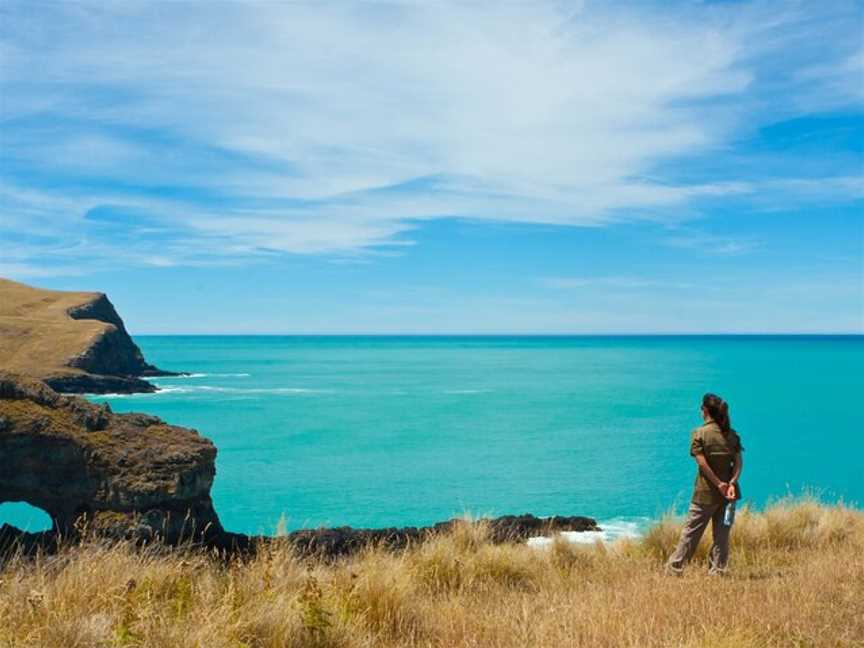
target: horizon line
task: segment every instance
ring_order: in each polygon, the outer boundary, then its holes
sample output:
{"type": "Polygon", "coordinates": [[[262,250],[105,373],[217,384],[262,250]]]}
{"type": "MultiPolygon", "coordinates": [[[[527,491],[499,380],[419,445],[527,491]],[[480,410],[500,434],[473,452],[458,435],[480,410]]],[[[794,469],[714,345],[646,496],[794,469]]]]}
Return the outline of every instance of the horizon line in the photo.
{"type": "Polygon", "coordinates": [[[303,333],[219,332],[197,333],[191,332],[129,333],[134,336],[155,337],[163,336],[180,337],[358,337],[376,338],[397,337],[470,337],[484,338],[497,337],[531,337],[535,338],[570,337],[864,337],[864,331],[859,332],[646,332],[631,332],[541,333],[394,333],[354,333],[350,332],[334,333],[303,333]]]}

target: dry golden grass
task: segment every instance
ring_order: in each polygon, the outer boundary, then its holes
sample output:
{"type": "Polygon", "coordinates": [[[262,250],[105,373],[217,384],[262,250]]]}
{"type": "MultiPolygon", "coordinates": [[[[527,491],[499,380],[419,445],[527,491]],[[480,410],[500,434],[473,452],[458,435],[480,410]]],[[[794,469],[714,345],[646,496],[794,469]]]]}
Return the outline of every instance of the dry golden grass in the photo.
{"type": "Polygon", "coordinates": [[[108,324],[93,320],[74,320],[67,315],[69,309],[91,302],[98,297],[98,293],[57,291],[34,288],[23,284],[0,278],[0,368],[37,377],[83,373],[67,366],[71,359],[88,349],[92,342],[109,328],[108,324]]]}
{"type": "Polygon", "coordinates": [[[677,539],[677,522],[665,519],[641,539],[585,548],[558,540],[544,550],[521,545],[490,545],[484,524],[468,522],[428,542],[395,554],[376,548],[334,563],[300,559],[286,546],[277,543],[253,559],[225,564],[210,557],[181,551],[165,553],[89,545],[69,547],[58,556],[11,560],[0,573],[0,646],[61,648],[107,646],[231,648],[432,646],[439,647],[688,646],[864,646],[864,512],[799,499],[777,503],[761,513],[741,511],[733,531],[732,566],[728,577],[708,577],[704,563],[704,546],[683,578],[663,576],[662,565],[677,539]]]}

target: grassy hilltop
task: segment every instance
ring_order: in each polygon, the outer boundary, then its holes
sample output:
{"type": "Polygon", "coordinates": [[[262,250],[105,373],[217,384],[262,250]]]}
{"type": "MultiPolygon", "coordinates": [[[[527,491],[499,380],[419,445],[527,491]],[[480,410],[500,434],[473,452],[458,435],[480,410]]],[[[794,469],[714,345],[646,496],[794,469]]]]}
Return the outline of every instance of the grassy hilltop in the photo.
{"type": "Polygon", "coordinates": [[[113,391],[153,391],[155,387],[137,377],[164,373],[146,362],[108,298],[102,293],[46,290],[0,278],[0,369],[38,378],[60,391],[103,393],[113,391]]]}
{"type": "Polygon", "coordinates": [[[35,288],[0,278],[0,366],[9,370],[37,377],[79,371],[69,366],[69,362],[86,351],[104,332],[109,325],[95,320],[72,321],[68,311],[95,301],[100,293],[54,291],[35,288]]]}
{"type": "Polygon", "coordinates": [[[483,524],[466,523],[432,540],[397,553],[375,548],[339,561],[301,560],[285,545],[274,544],[253,559],[223,564],[216,557],[181,551],[166,553],[84,544],[38,560],[14,559],[0,571],[0,646],[61,648],[111,646],[224,648],[433,646],[442,647],[686,646],[690,647],[805,646],[864,646],[864,512],[801,500],[776,504],[761,513],[741,511],[733,532],[732,572],[728,577],[708,577],[704,565],[705,541],[696,560],[683,578],[664,577],[661,567],[677,539],[678,526],[673,520],[662,521],[641,539],[604,546],[577,546],[558,540],[545,550],[517,544],[490,545],[483,524]]]}

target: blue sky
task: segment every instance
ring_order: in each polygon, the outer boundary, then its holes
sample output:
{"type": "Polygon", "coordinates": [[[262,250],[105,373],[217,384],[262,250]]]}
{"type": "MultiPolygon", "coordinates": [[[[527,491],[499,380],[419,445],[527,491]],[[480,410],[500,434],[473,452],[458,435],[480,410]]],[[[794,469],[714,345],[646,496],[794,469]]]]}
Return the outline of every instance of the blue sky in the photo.
{"type": "Polygon", "coordinates": [[[0,275],[50,288],[105,290],[135,333],[419,333],[864,332],[864,6],[859,2],[321,2],[15,2],[0,4],[0,275]]]}

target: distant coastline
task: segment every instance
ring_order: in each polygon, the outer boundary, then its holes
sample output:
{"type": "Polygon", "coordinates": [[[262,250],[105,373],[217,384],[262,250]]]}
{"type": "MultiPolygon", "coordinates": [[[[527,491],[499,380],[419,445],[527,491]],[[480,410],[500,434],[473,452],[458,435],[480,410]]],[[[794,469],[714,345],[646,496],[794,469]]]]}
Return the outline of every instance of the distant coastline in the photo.
{"type": "Polygon", "coordinates": [[[561,333],[460,333],[456,334],[442,333],[238,333],[134,333],[135,337],[147,338],[164,337],[265,337],[288,338],[345,338],[400,339],[404,338],[453,339],[506,339],[510,338],[527,339],[553,339],[606,338],[610,339],[627,338],[756,338],[765,339],[776,338],[780,339],[799,338],[864,338],[864,332],[859,333],[843,332],[805,333],[785,332],[755,333],[561,333]]]}

